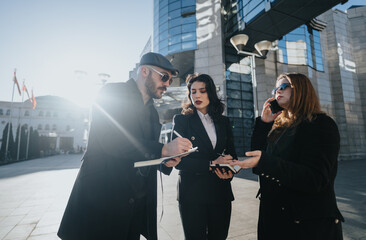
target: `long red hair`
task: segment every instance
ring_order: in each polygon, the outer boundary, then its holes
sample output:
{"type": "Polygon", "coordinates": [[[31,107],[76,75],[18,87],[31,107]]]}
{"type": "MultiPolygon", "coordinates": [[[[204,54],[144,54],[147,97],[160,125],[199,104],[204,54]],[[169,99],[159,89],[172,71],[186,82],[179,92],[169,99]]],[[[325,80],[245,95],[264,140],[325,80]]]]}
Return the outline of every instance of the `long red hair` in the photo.
{"type": "Polygon", "coordinates": [[[278,128],[287,127],[294,127],[306,120],[311,122],[317,114],[322,113],[320,105],[319,99],[311,82],[308,77],[302,74],[298,73],[282,73],[277,79],[276,83],[281,79],[285,78],[289,81],[291,85],[292,91],[289,104],[287,109],[283,110],[281,114],[276,118],[272,129],[278,128]]]}

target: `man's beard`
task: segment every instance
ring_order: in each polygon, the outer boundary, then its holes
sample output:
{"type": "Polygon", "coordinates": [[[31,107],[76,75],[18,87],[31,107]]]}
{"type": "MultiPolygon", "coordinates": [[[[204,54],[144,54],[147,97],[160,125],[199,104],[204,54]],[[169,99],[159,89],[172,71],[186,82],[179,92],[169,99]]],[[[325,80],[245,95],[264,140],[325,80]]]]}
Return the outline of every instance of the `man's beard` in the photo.
{"type": "Polygon", "coordinates": [[[151,76],[153,74],[150,72],[146,79],[145,83],[146,91],[147,89],[147,93],[151,98],[158,99],[159,99],[163,96],[158,94],[158,90],[162,90],[165,91],[168,89],[165,87],[161,87],[157,88],[155,83],[151,76]]]}

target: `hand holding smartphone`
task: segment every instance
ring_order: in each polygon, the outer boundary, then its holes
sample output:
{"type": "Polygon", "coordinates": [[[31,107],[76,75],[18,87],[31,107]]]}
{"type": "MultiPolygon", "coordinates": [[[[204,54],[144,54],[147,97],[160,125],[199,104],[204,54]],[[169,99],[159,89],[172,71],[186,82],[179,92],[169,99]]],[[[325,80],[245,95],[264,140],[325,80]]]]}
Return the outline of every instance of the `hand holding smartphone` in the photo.
{"type": "Polygon", "coordinates": [[[270,107],[272,114],[274,114],[284,109],[278,104],[278,103],[276,99],[273,100],[269,102],[270,106],[270,107]]]}

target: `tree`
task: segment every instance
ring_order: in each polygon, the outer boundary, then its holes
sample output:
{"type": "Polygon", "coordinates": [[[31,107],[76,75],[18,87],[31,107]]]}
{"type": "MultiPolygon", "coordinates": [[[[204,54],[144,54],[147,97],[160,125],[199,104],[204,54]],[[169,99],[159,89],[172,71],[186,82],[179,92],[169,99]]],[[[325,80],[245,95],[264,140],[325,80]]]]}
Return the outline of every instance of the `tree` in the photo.
{"type": "Polygon", "coordinates": [[[19,124],[16,131],[15,144],[14,148],[12,149],[11,153],[13,161],[17,161],[17,153],[18,149],[19,135],[20,130],[21,132],[20,128],[20,124],[19,124]]]}
{"type": "Polygon", "coordinates": [[[31,128],[30,133],[29,150],[29,158],[38,158],[40,156],[39,139],[39,135],[37,130],[33,130],[33,128],[31,128]]]}
{"type": "Polygon", "coordinates": [[[14,149],[15,145],[14,141],[12,128],[12,124],[10,124],[10,128],[8,146],[8,153],[7,157],[5,153],[8,136],[8,134],[9,122],[4,129],[3,131],[1,148],[0,153],[0,157],[1,161],[8,162],[11,160],[11,154],[8,154],[15,150],[14,149]]]}

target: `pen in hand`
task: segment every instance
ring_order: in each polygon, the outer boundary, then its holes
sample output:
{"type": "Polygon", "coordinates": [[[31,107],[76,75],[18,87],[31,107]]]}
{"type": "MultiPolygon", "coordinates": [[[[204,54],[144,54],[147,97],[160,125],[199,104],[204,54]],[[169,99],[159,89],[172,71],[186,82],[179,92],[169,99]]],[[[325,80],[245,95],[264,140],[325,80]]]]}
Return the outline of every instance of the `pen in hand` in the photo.
{"type": "Polygon", "coordinates": [[[222,153],[216,153],[220,156],[225,157],[225,150],[227,149],[224,149],[222,153]]]}
{"type": "Polygon", "coordinates": [[[174,130],[173,129],[173,133],[177,136],[181,138],[183,138],[179,133],[174,130]]]}

